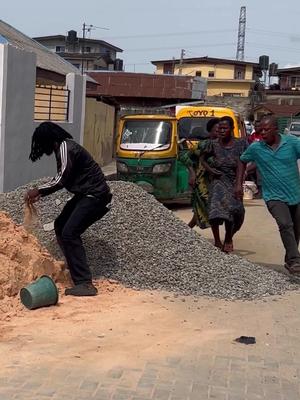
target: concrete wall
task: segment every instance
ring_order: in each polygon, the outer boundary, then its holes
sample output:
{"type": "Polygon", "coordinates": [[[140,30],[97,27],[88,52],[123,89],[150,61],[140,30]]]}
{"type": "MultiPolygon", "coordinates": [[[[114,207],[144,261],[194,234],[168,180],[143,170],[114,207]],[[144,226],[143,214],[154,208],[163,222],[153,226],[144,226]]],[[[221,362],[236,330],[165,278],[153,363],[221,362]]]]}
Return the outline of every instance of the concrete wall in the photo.
{"type": "Polygon", "coordinates": [[[13,189],[18,185],[26,182],[28,176],[28,181],[34,176],[31,164],[28,159],[30,148],[31,137],[33,130],[33,102],[35,87],[35,71],[36,57],[34,53],[24,52],[7,45],[3,48],[4,60],[3,66],[6,89],[2,94],[2,104],[5,108],[5,115],[3,128],[4,134],[4,174],[3,189],[4,191],[13,189]]]}
{"type": "Polygon", "coordinates": [[[215,96],[210,96],[206,98],[206,103],[211,105],[228,107],[233,109],[240,113],[243,117],[245,119],[247,119],[251,110],[251,102],[250,98],[223,97],[215,96]]]}
{"type": "Polygon", "coordinates": [[[114,139],[115,117],[115,108],[91,98],[86,98],[86,105],[85,127],[84,134],[84,146],[91,154],[98,163],[102,166],[106,165],[112,161],[114,148],[114,139]]]}
{"type": "Polygon", "coordinates": [[[4,183],[4,161],[5,129],[5,103],[4,98],[1,94],[6,92],[6,69],[3,67],[6,63],[6,54],[4,50],[6,46],[0,46],[0,192],[2,190],[4,183]]]}
{"type": "MultiPolygon", "coordinates": [[[[234,93],[239,94],[244,97],[249,97],[249,91],[252,85],[253,73],[253,65],[246,65],[245,74],[245,80],[235,80],[235,64],[214,64],[201,63],[197,64],[182,64],[182,75],[195,76],[197,72],[201,72],[201,78],[208,78],[207,85],[207,96],[221,96],[225,93],[234,93]],[[209,71],[213,71],[215,75],[214,78],[209,78],[209,71]]],[[[156,74],[163,74],[163,64],[157,65],[156,74]]],[[[179,65],[176,64],[174,73],[175,75],[179,73],[179,65]]]]}
{"type": "Polygon", "coordinates": [[[196,100],[205,98],[207,94],[207,79],[200,77],[194,77],[192,85],[192,99],[196,99],[196,100]]]}
{"type": "Polygon", "coordinates": [[[85,109],[86,85],[86,78],[80,75],[76,75],[72,73],[67,75],[66,80],[66,86],[70,91],[69,114],[69,119],[68,123],[60,124],[63,128],[70,132],[73,137],[81,144],[83,144],[84,127],[85,109]]]}
{"type": "Polygon", "coordinates": [[[252,86],[251,82],[244,81],[240,81],[236,80],[231,82],[221,81],[208,80],[207,93],[208,96],[222,96],[227,93],[233,94],[238,94],[242,97],[247,97],[249,96],[249,92],[252,86]]]}
{"type": "MultiPolygon", "coordinates": [[[[209,72],[211,71],[215,73],[215,78],[220,79],[234,79],[234,65],[222,64],[208,64],[183,64],[182,69],[182,75],[186,75],[195,76],[197,72],[201,72],[201,77],[205,78],[209,78],[209,72]]],[[[180,69],[178,64],[176,64],[174,73],[178,75],[180,69]]],[[[159,67],[155,73],[163,73],[163,67],[159,67]]]]}
{"type": "MultiPolygon", "coordinates": [[[[54,157],[45,157],[33,164],[28,158],[31,146],[31,139],[34,129],[41,123],[34,121],[34,100],[36,76],[36,57],[34,53],[25,52],[9,45],[0,44],[0,141],[1,167],[0,184],[0,192],[9,191],[32,180],[45,176],[53,175],[56,171],[56,165],[54,157]]],[[[70,104],[70,119],[68,123],[60,123],[62,127],[72,134],[75,140],[82,142],[83,134],[83,120],[85,88],[85,80],[81,77],[70,73],[67,77],[67,86],[71,89],[70,104]]]]}
{"type": "Polygon", "coordinates": [[[266,95],[266,99],[265,102],[270,104],[287,105],[300,105],[300,93],[296,90],[294,94],[287,94],[284,90],[281,94],[278,90],[275,95],[272,91],[268,91],[266,95]]]}
{"type": "Polygon", "coordinates": [[[253,66],[249,65],[247,65],[246,68],[245,75],[245,79],[249,80],[253,80],[254,78],[253,74],[254,76],[253,66]]]}
{"type": "MultiPolygon", "coordinates": [[[[182,75],[186,75],[195,76],[197,72],[201,71],[201,75],[204,79],[209,77],[209,72],[211,71],[215,72],[215,79],[234,79],[235,65],[233,64],[212,64],[214,63],[208,64],[209,63],[189,64],[191,63],[185,64],[183,62],[182,69],[182,75]]],[[[249,80],[253,79],[253,65],[246,65],[245,75],[245,79],[249,80]]],[[[156,74],[163,74],[163,64],[159,64],[156,69],[156,74]]],[[[174,74],[178,74],[180,68],[178,64],[176,64],[174,74]]]]}

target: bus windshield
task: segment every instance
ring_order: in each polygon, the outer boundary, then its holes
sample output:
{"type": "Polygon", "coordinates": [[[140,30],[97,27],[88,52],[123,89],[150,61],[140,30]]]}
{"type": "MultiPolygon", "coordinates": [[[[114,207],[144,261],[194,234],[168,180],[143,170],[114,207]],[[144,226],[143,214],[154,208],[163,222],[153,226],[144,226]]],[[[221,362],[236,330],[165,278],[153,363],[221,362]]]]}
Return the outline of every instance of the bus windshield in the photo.
{"type": "Polygon", "coordinates": [[[189,117],[185,117],[180,119],[179,120],[178,125],[179,137],[180,139],[195,140],[207,139],[209,135],[206,129],[207,122],[212,118],[210,117],[205,117],[197,118],[189,117]]]}
{"type": "Polygon", "coordinates": [[[121,139],[121,149],[126,150],[135,150],[142,151],[146,150],[160,151],[165,150],[169,148],[171,144],[171,134],[172,126],[170,122],[157,120],[141,120],[131,120],[125,121],[122,132],[121,139]]]}

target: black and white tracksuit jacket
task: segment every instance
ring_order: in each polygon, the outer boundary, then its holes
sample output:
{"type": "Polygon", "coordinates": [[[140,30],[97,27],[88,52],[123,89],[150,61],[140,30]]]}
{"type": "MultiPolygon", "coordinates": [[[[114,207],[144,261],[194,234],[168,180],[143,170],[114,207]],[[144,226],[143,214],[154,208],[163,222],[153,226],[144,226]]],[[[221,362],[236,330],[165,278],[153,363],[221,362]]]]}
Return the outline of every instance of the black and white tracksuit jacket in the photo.
{"type": "Polygon", "coordinates": [[[61,144],[59,148],[55,151],[55,155],[57,164],[57,175],[49,182],[42,186],[38,187],[39,192],[42,197],[55,192],[63,188],[76,195],[88,196],[92,196],[100,199],[104,194],[109,194],[110,190],[103,173],[100,167],[91,156],[88,151],[72,139],[66,139],[61,144]]]}

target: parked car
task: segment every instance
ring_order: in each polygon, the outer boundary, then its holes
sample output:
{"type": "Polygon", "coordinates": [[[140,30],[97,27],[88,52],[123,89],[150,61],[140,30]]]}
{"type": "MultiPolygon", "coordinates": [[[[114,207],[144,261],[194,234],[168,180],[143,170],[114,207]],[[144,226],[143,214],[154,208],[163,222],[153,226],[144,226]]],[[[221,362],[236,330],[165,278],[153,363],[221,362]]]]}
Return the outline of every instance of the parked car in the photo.
{"type": "Polygon", "coordinates": [[[253,133],[254,129],[254,127],[252,123],[250,121],[246,120],[244,121],[245,125],[246,131],[247,136],[249,136],[253,133]]]}
{"type": "Polygon", "coordinates": [[[290,134],[295,136],[300,137],[300,120],[296,121],[291,122],[289,126],[285,129],[285,133],[290,134]]]}

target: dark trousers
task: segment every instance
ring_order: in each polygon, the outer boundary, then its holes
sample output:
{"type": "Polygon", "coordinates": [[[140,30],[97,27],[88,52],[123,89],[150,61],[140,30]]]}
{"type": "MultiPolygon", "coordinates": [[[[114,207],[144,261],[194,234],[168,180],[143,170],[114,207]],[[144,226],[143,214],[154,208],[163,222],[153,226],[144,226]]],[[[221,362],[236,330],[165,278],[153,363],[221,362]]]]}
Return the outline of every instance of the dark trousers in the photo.
{"type": "Polygon", "coordinates": [[[80,196],[76,195],[66,204],[61,213],[55,221],[54,226],[57,239],[66,259],[71,275],[73,281],[75,285],[83,283],[90,283],[92,280],[92,275],[87,262],[85,250],[82,241],[81,236],[87,228],[91,226],[95,222],[104,216],[109,210],[106,206],[111,200],[112,195],[109,193],[104,195],[99,199],[92,197],[80,196]]]}
{"type": "Polygon", "coordinates": [[[285,248],[286,252],[285,258],[285,262],[290,265],[296,262],[300,264],[300,254],[298,249],[300,233],[300,204],[295,205],[291,206],[281,201],[268,201],[267,206],[269,211],[276,221],[280,231],[281,239],[285,248]]]}

